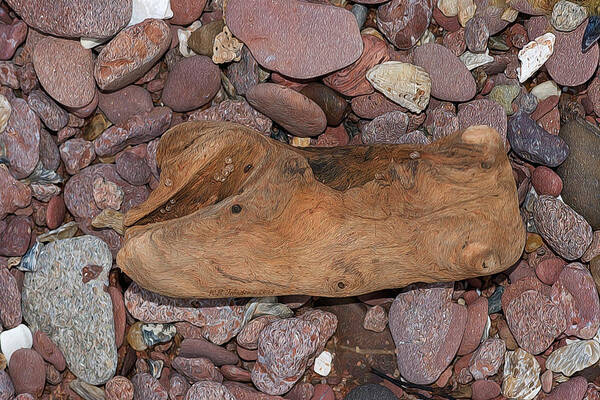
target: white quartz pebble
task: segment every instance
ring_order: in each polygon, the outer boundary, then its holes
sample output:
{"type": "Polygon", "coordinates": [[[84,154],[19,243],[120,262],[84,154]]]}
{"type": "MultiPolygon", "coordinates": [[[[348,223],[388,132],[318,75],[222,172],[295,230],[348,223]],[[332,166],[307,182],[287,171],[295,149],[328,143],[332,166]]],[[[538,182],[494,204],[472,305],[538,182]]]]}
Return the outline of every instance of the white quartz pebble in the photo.
{"type": "Polygon", "coordinates": [[[31,349],[33,342],[33,338],[30,329],[25,325],[21,324],[14,328],[0,333],[0,350],[6,358],[9,365],[10,363],[10,358],[14,352],[20,349],[31,349]]]}

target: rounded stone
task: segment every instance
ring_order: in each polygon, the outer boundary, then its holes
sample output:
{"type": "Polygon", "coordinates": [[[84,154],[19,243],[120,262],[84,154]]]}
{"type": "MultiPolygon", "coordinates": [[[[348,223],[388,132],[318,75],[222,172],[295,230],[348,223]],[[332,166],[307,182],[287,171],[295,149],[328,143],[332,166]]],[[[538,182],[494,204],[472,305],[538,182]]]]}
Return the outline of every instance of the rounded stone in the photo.
{"type": "Polygon", "coordinates": [[[393,0],[378,7],[377,12],[377,25],[379,29],[387,38],[390,42],[400,49],[409,49],[413,47],[421,37],[429,25],[432,15],[433,8],[431,0],[393,0]]]}
{"type": "Polygon", "coordinates": [[[133,385],[130,380],[125,377],[121,376],[115,376],[108,381],[105,385],[105,390],[106,400],[133,400],[134,396],[134,389],[133,385]]]}
{"type": "Polygon", "coordinates": [[[150,94],[147,90],[140,86],[135,85],[131,85],[117,91],[110,93],[106,93],[100,92],[98,105],[100,109],[111,122],[116,125],[126,122],[132,116],[142,113],[151,111],[153,107],[152,99],[150,94]]]}
{"type": "Polygon", "coordinates": [[[343,400],[396,400],[398,399],[391,390],[381,385],[377,384],[366,384],[357,387],[350,391],[343,400]]]}
{"type": "Polygon", "coordinates": [[[467,307],[467,320],[465,329],[460,346],[457,352],[458,355],[466,355],[476,350],[480,343],[484,332],[488,317],[488,299],[484,296],[480,297],[467,307]]]}
{"type": "Polygon", "coordinates": [[[148,165],[145,158],[132,151],[125,150],[116,157],[115,162],[117,172],[124,180],[133,185],[137,186],[141,186],[146,184],[150,181],[151,173],[150,167],[148,165]]]}
{"type": "Polygon", "coordinates": [[[476,95],[476,82],[464,63],[449,50],[443,46],[435,43],[428,43],[414,49],[414,64],[423,68],[430,75],[431,81],[431,96],[441,100],[463,102],[470,100],[476,95]]]}
{"type": "Polygon", "coordinates": [[[499,384],[491,380],[478,380],[472,383],[472,400],[489,400],[493,399],[497,397],[501,394],[501,388],[499,384]]]}
{"type": "Polygon", "coordinates": [[[373,119],[379,116],[392,111],[407,111],[406,109],[390,100],[382,94],[378,92],[374,92],[374,93],[366,95],[354,97],[351,102],[352,111],[359,117],[369,119],[373,119]]]}
{"type": "Polygon", "coordinates": [[[45,366],[43,358],[34,350],[30,349],[19,349],[11,355],[8,371],[14,386],[16,394],[28,393],[40,398],[45,385],[45,366]]]}
{"type": "Polygon", "coordinates": [[[58,347],[44,332],[40,331],[36,331],[33,336],[33,347],[44,359],[50,363],[59,371],[63,371],[66,367],[66,361],[62,353],[58,347]]]}
{"type": "Polygon", "coordinates": [[[543,166],[539,166],[535,168],[532,174],[531,180],[532,184],[538,195],[550,195],[555,197],[559,196],[562,190],[563,184],[561,179],[559,175],[551,169],[547,167],[543,166]]]}
{"type": "Polygon", "coordinates": [[[250,104],[260,112],[264,114],[276,122],[293,135],[301,137],[306,137],[317,136],[325,130],[327,123],[326,115],[320,107],[313,101],[304,95],[284,86],[271,83],[262,83],[251,88],[247,94],[247,99],[250,104]]]}
{"type": "Polygon", "coordinates": [[[465,129],[471,126],[478,125],[486,125],[495,129],[500,134],[507,149],[507,116],[502,106],[494,101],[486,99],[477,99],[465,104],[459,105],[458,111],[457,115],[460,129],[465,129]]]}
{"type": "Polygon", "coordinates": [[[465,28],[465,39],[466,45],[469,50],[474,53],[480,53],[485,51],[487,47],[487,42],[489,38],[489,31],[485,21],[482,17],[476,16],[467,21],[465,28]]]}
{"type": "Polygon", "coordinates": [[[377,117],[365,125],[361,130],[361,136],[363,144],[376,144],[381,143],[391,144],[403,142],[402,141],[401,137],[406,134],[409,121],[407,114],[401,111],[393,111],[377,117]]]}
{"type": "Polygon", "coordinates": [[[535,270],[536,275],[540,281],[548,285],[554,284],[558,279],[563,269],[566,264],[566,262],[560,258],[556,257],[551,257],[553,258],[546,259],[540,262],[537,266],[535,270]]]}
{"type": "Polygon", "coordinates": [[[88,105],[93,99],[96,93],[96,87],[93,75],[93,62],[91,50],[83,48],[78,41],[57,38],[48,36],[38,42],[34,50],[33,63],[38,79],[47,93],[58,102],[68,107],[78,108],[88,105]]]}
{"type": "Polygon", "coordinates": [[[187,26],[199,18],[203,11],[206,4],[207,0],[170,0],[170,6],[173,12],[173,17],[167,21],[174,25],[187,26]]]}
{"type": "Polygon", "coordinates": [[[311,82],[301,89],[300,92],[320,106],[325,113],[328,125],[332,126],[336,126],[340,124],[345,116],[348,105],[346,100],[332,89],[322,84],[314,82],[311,82]]]}
{"type": "Polygon", "coordinates": [[[205,56],[193,56],[179,61],[170,72],[167,78],[162,94],[162,102],[176,112],[186,112],[202,106],[208,103],[217,93],[221,86],[220,70],[218,66],[213,63],[211,59],[205,56]]]}
{"type": "Polygon", "coordinates": [[[582,400],[586,393],[588,387],[588,383],[585,377],[581,376],[577,376],[579,377],[574,377],[563,383],[557,386],[545,399],[548,400],[582,400]]]}

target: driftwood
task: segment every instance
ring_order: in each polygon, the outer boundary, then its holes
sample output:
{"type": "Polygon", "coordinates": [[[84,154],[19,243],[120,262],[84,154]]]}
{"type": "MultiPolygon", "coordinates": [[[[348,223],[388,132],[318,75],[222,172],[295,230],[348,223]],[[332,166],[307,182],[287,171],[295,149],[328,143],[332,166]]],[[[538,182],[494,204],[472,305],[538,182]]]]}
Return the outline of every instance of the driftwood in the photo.
{"type": "Polygon", "coordinates": [[[214,297],[304,294],[319,296],[351,296],[388,288],[398,288],[414,282],[451,281],[501,272],[519,260],[525,241],[525,232],[519,212],[515,182],[502,140],[495,130],[482,126],[472,127],[427,145],[386,145],[307,149],[293,148],[240,125],[215,122],[189,122],[174,127],[164,135],[158,148],[157,160],[161,169],[160,182],[146,202],[125,215],[126,239],[117,259],[118,266],[143,287],[168,296],[209,298],[214,297]]]}

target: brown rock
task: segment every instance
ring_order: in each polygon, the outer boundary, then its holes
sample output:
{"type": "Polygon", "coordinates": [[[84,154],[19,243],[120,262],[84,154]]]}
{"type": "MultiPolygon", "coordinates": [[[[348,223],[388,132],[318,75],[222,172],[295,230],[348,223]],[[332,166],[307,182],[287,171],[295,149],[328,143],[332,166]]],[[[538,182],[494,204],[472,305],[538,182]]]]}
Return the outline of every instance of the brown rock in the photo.
{"type": "Polygon", "coordinates": [[[188,358],[206,358],[213,362],[216,366],[231,365],[236,365],[239,361],[238,356],[234,353],[229,351],[222,347],[214,344],[202,338],[198,338],[194,339],[184,339],[181,343],[178,356],[188,358]]]}
{"type": "Polygon", "coordinates": [[[542,117],[537,121],[547,132],[553,135],[558,135],[560,131],[560,112],[557,107],[556,107],[542,117]]]}
{"type": "Polygon", "coordinates": [[[58,102],[68,107],[78,108],[88,105],[93,99],[96,92],[95,82],[93,76],[93,62],[91,50],[83,48],[78,41],[57,38],[49,36],[39,41],[34,49],[33,62],[39,81],[47,93],[58,102]]]}
{"type": "Polygon", "coordinates": [[[119,288],[112,286],[108,287],[108,292],[111,298],[113,311],[114,323],[115,339],[116,347],[119,348],[123,343],[125,334],[126,324],[126,311],[122,292],[119,288]]]}
{"type": "Polygon", "coordinates": [[[248,90],[262,81],[268,76],[268,73],[261,68],[256,61],[247,46],[243,46],[241,53],[241,61],[230,63],[225,69],[225,74],[239,95],[245,95],[248,90]]]}
{"type": "Polygon", "coordinates": [[[105,385],[105,392],[106,400],[133,400],[134,396],[134,387],[130,380],[125,377],[121,376],[115,376],[108,381],[105,385]]]}
{"type": "Polygon", "coordinates": [[[577,376],[579,377],[574,377],[563,383],[557,386],[545,399],[550,400],[582,400],[586,393],[588,386],[586,378],[582,376],[577,376]]]}
{"type": "Polygon", "coordinates": [[[93,141],[91,142],[81,138],[71,139],[62,144],[59,149],[60,153],[66,169],[69,174],[74,175],[82,169],[89,165],[94,160],[95,156],[93,141]]]}
{"type": "Polygon", "coordinates": [[[223,30],[225,23],[223,19],[219,19],[204,25],[192,32],[188,40],[188,47],[197,54],[211,57],[213,56],[213,52],[215,37],[223,30]]]}
{"type": "Polygon", "coordinates": [[[11,215],[4,220],[6,223],[6,227],[0,233],[0,256],[13,257],[19,257],[24,255],[28,251],[33,226],[33,222],[29,217],[25,216],[11,215]]]}
{"type": "Polygon", "coordinates": [[[443,37],[443,46],[449,49],[454,55],[458,57],[466,51],[466,47],[465,30],[462,28],[456,31],[446,33],[443,37]]]}
{"type": "MultiPolygon", "coordinates": [[[[3,293],[0,297],[0,322],[3,327],[7,329],[13,328],[20,324],[22,320],[21,305],[21,294],[16,280],[5,266],[0,266],[0,293],[3,293]]],[[[0,367],[0,371],[4,368],[0,367]]]]}
{"type": "Polygon", "coordinates": [[[354,97],[351,102],[352,111],[359,117],[369,119],[373,119],[379,116],[392,111],[407,111],[406,109],[388,99],[382,94],[378,92],[371,93],[373,94],[354,97]]]}
{"type": "Polygon", "coordinates": [[[248,91],[247,96],[248,102],[255,108],[279,124],[285,129],[295,136],[304,137],[315,136],[323,132],[327,124],[325,113],[322,110],[317,104],[302,94],[283,86],[271,83],[264,83],[255,86],[248,91]]]}
{"type": "Polygon", "coordinates": [[[116,125],[126,122],[131,117],[138,114],[151,111],[153,107],[152,99],[149,92],[140,86],[135,85],[131,85],[117,91],[110,93],[106,93],[100,92],[98,105],[100,109],[109,120],[116,125]]]}
{"type": "Polygon", "coordinates": [[[16,179],[21,179],[26,177],[33,171],[39,160],[39,147],[41,123],[39,119],[23,99],[16,98],[9,101],[13,109],[5,129],[0,135],[0,147],[4,147],[9,164],[9,170],[16,179]]]}
{"type": "Polygon", "coordinates": [[[35,331],[33,338],[33,347],[46,361],[50,363],[59,371],[63,371],[66,367],[66,362],[64,357],[61,351],[58,347],[44,332],[40,331],[35,331]]]}
{"type": "Polygon", "coordinates": [[[45,385],[45,367],[43,359],[35,350],[29,349],[19,349],[11,355],[8,371],[14,386],[16,394],[28,393],[40,398],[45,385]]]}
{"type": "Polygon", "coordinates": [[[14,212],[20,208],[26,208],[31,202],[31,191],[30,187],[16,180],[9,172],[5,165],[0,165],[0,186],[2,189],[2,195],[0,198],[0,220],[3,220],[6,215],[14,212]]]}
{"type": "Polygon", "coordinates": [[[233,34],[248,46],[258,63],[267,69],[276,71],[286,76],[303,79],[323,75],[348,66],[359,58],[363,49],[360,33],[354,15],[341,7],[326,6],[294,0],[232,0],[227,3],[225,14],[228,26],[233,34]],[[289,43],[294,43],[293,51],[290,51],[289,43]]]}
{"type": "Polygon", "coordinates": [[[299,91],[301,93],[314,102],[322,109],[325,114],[327,120],[327,124],[331,126],[336,126],[340,124],[345,116],[348,105],[345,99],[330,88],[320,83],[313,82],[308,84],[299,91]]]}
{"type": "Polygon", "coordinates": [[[218,382],[223,382],[223,377],[219,371],[209,359],[205,358],[192,358],[176,357],[172,362],[172,367],[181,374],[187,378],[190,383],[193,383],[199,381],[208,380],[218,382]]]}
{"type": "Polygon", "coordinates": [[[317,139],[311,138],[311,146],[320,147],[329,147],[344,146],[348,144],[350,139],[346,130],[343,124],[341,124],[335,127],[328,126],[323,134],[319,135],[317,139]]]}
{"type": "Polygon", "coordinates": [[[563,186],[561,178],[551,169],[547,167],[543,166],[539,166],[535,168],[532,174],[532,184],[536,191],[537,195],[550,195],[556,197],[560,195],[563,186]]]}
{"type": "Polygon", "coordinates": [[[387,46],[385,42],[377,37],[369,34],[362,34],[363,47],[363,51],[359,59],[349,66],[333,73],[322,79],[325,84],[343,95],[353,97],[373,93],[374,89],[366,78],[366,72],[374,66],[389,60],[389,55],[387,46]]]}
{"type": "Polygon", "coordinates": [[[408,49],[414,46],[421,37],[429,25],[433,9],[433,5],[431,1],[427,0],[393,0],[377,8],[377,23],[378,27],[391,43],[400,49],[408,49]]]}
{"type": "Polygon", "coordinates": [[[492,127],[499,133],[508,149],[507,134],[507,119],[506,114],[502,106],[498,103],[492,100],[484,99],[478,99],[465,104],[459,105],[457,116],[459,120],[459,125],[460,129],[465,129],[470,126],[477,125],[486,125],[492,127]]]}
{"type": "Polygon", "coordinates": [[[90,103],[82,107],[72,108],[74,107],[66,107],[69,112],[74,115],[80,118],[87,118],[96,110],[98,103],[99,96],[98,95],[98,91],[96,90],[93,98],[90,103]]]}
{"type": "Polygon", "coordinates": [[[205,0],[170,0],[170,6],[173,12],[173,17],[168,20],[169,24],[187,26],[199,18],[203,11],[207,1],[205,0]]]}
{"type": "Polygon", "coordinates": [[[489,31],[485,19],[479,16],[475,16],[468,20],[465,26],[465,39],[466,45],[469,50],[474,53],[480,53],[485,51],[487,47],[487,42],[489,38],[489,31]]]}
{"type": "Polygon", "coordinates": [[[476,350],[481,341],[488,317],[488,300],[484,297],[480,297],[467,307],[467,320],[465,330],[459,347],[457,353],[459,355],[466,355],[476,350]]]}

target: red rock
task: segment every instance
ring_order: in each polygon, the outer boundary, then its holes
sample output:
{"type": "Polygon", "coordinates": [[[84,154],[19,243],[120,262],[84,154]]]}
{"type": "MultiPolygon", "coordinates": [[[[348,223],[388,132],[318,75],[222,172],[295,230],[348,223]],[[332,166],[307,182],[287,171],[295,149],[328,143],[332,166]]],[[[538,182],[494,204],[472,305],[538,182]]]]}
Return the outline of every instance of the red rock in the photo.
{"type": "Polygon", "coordinates": [[[45,367],[43,359],[35,350],[29,349],[19,349],[12,354],[8,368],[8,371],[17,394],[26,393],[30,393],[37,397],[41,397],[45,384],[45,367]]]}
{"type": "Polygon", "coordinates": [[[190,385],[185,378],[180,375],[176,373],[172,373],[170,377],[168,395],[169,393],[169,399],[174,400],[183,400],[185,395],[189,389],[190,385]]]}
{"type": "Polygon", "coordinates": [[[432,15],[435,20],[439,26],[450,32],[454,32],[460,29],[461,26],[458,20],[457,16],[452,17],[448,17],[443,14],[436,5],[433,10],[432,15]]]}
{"type": "Polygon", "coordinates": [[[147,373],[137,373],[131,380],[134,390],[134,400],[168,400],[168,394],[165,388],[151,375],[147,373]]]}
{"type": "Polygon", "coordinates": [[[205,56],[192,56],[194,57],[185,58],[177,63],[170,72],[166,81],[162,94],[162,100],[165,105],[178,112],[186,112],[200,107],[208,103],[217,93],[221,87],[220,71],[219,67],[213,63],[211,59],[205,56]]]}
{"type": "Polygon", "coordinates": [[[275,396],[259,392],[253,388],[239,382],[228,381],[223,384],[229,390],[236,400],[283,400],[283,398],[279,396],[275,396]]]}
{"type": "Polygon", "coordinates": [[[319,332],[318,350],[310,360],[308,365],[312,364],[312,360],[323,351],[328,340],[334,333],[337,327],[337,316],[333,313],[317,309],[305,309],[303,313],[297,314],[299,318],[310,322],[318,328],[319,332]]]}
{"type": "Polygon", "coordinates": [[[489,380],[476,380],[472,385],[472,400],[491,400],[497,398],[501,393],[501,388],[499,384],[493,381],[489,380]]]}
{"type": "Polygon", "coordinates": [[[251,375],[249,371],[234,365],[227,364],[220,367],[220,371],[225,379],[228,380],[242,382],[251,382],[251,375]]]}
{"type": "Polygon", "coordinates": [[[478,299],[467,307],[467,318],[466,327],[459,347],[457,353],[459,355],[466,355],[476,350],[479,345],[487,322],[488,314],[488,300],[484,297],[479,297],[478,299]]]}
{"type": "Polygon", "coordinates": [[[191,113],[188,118],[189,121],[197,120],[224,121],[232,122],[247,126],[266,134],[270,134],[272,121],[264,115],[253,108],[244,100],[225,100],[205,110],[200,109],[191,113]]]}
{"type": "Polygon", "coordinates": [[[227,388],[220,383],[216,382],[207,381],[203,381],[195,384],[191,386],[185,397],[185,400],[202,400],[206,399],[217,400],[236,400],[236,399],[227,388]]]}
{"type": "Polygon", "coordinates": [[[551,169],[545,166],[537,166],[533,172],[531,178],[532,184],[536,191],[537,195],[550,195],[555,197],[559,196],[563,186],[561,178],[551,169]]]}
{"type": "MultiPolygon", "coordinates": [[[[28,94],[35,89],[39,87],[39,83],[34,66],[33,62],[28,62],[17,71],[18,81],[17,87],[20,86],[21,90],[24,94],[28,94]]],[[[13,82],[7,82],[9,87],[14,87],[9,84],[13,82]]]]}
{"type": "Polygon", "coordinates": [[[311,82],[301,89],[300,92],[308,98],[316,103],[324,112],[327,120],[327,124],[331,126],[339,126],[345,116],[348,104],[343,97],[330,88],[322,84],[314,82],[311,82]]]}
{"type": "Polygon", "coordinates": [[[12,213],[21,208],[27,207],[31,202],[31,191],[30,187],[16,180],[8,171],[5,165],[0,165],[0,186],[2,189],[2,195],[0,198],[0,220],[3,220],[6,215],[12,213]]]}
{"type": "Polygon", "coordinates": [[[590,262],[593,259],[600,254],[600,230],[596,230],[598,231],[594,231],[593,236],[592,242],[583,255],[582,254],[581,260],[586,263],[590,262]]]}
{"type": "Polygon", "coordinates": [[[9,170],[16,179],[21,179],[27,177],[33,171],[39,160],[39,147],[41,123],[39,119],[30,108],[25,101],[19,98],[16,98],[9,101],[13,109],[5,129],[0,135],[0,147],[4,146],[8,160],[10,164],[9,170]]]}
{"type": "Polygon", "coordinates": [[[388,99],[383,94],[376,92],[372,94],[354,97],[351,102],[351,106],[354,113],[361,118],[372,119],[389,112],[396,111],[402,111],[406,112],[407,110],[388,99]]]}
{"type": "Polygon", "coordinates": [[[365,144],[396,144],[400,142],[401,138],[407,131],[409,120],[408,115],[401,111],[393,111],[377,117],[365,125],[361,131],[362,142],[365,144]]]}
{"type": "Polygon", "coordinates": [[[340,7],[325,6],[294,0],[232,0],[227,3],[225,12],[228,26],[233,35],[248,46],[257,62],[267,69],[275,71],[289,77],[303,79],[319,76],[344,68],[357,60],[361,54],[363,46],[356,19],[352,13],[340,7]],[[290,43],[293,43],[293,51],[290,51],[290,43]]]}
{"type": "Polygon", "coordinates": [[[504,357],[506,350],[505,342],[501,339],[487,339],[472,356],[469,362],[469,371],[475,380],[483,379],[495,375],[500,369],[504,361],[504,357]]]}
{"type": "Polygon", "coordinates": [[[106,117],[115,125],[124,123],[131,117],[138,114],[151,111],[153,107],[152,99],[149,92],[140,86],[134,85],[130,85],[111,93],[100,93],[98,105],[106,117]]]}
{"type": "Polygon", "coordinates": [[[13,56],[17,48],[24,42],[27,35],[27,25],[22,21],[16,20],[11,24],[0,23],[0,60],[10,60],[13,56]]]}
{"type": "Polygon", "coordinates": [[[116,347],[119,348],[123,343],[125,334],[126,324],[126,313],[123,295],[120,289],[111,285],[108,289],[108,292],[111,298],[113,311],[114,321],[115,339],[116,347]]]}
{"type": "Polygon", "coordinates": [[[65,216],[66,208],[63,200],[61,196],[55,196],[50,199],[47,207],[45,217],[46,224],[50,230],[55,229],[61,225],[63,221],[65,216]]]}
{"type": "Polygon", "coordinates": [[[198,358],[200,357],[210,359],[216,366],[229,365],[234,365],[239,362],[239,358],[235,353],[231,352],[220,346],[214,344],[202,338],[195,339],[184,339],[181,343],[178,356],[188,358],[198,358]]]}
{"type": "Polygon", "coordinates": [[[5,219],[7,225],[0,234],[0,256],[13,257],[19,257],[24,255],[28,251],[33,225],[32,220],[26,216],[13,216],[11,215],[5,219]]]}
{"type": "Polygon", "coordinates": [[[379,29],[387,38],[390,42],[400,49],[409,49],[414,46],[421,37],[429,25],[431,19],[433,8],[432,2],[428,0],[393,0],[377,8],[377,25],[379,29]]]}
{"type": "Polygon", "coordinates": [[[306,382],[307,383],[299,383],[294,386],[284,397],[285,399],[292,400],[311,400],[315,391],[315,387],[310,383],[306,382]]]}
{"type": "Polygon", "coordinates": [[[558,335],[564,331],[566,326],[565,317],[562,309],[555,304],[546,296],[534,290],[527,290],[511,301],[505,311],[506,319],[510,329],[520,347],[532,354],[536,355],[547,349],[558,335]]]}
{"type": "Polygon", "coordinates": [[[55,367],[59,371],[65,370],[66,366],[66,362],[62,352],[58,347],[44,332],[40,331],[35,331],[33,338],[33,347],[44,359],[55,367]]]}
{"type": "Polygon", "coordinates": [[[76,116],[80,118],[86,118],[92,114],[96,110],[98,103],[99,96],[98,95],[98,91],[95,91],[94,96],[91,101],[87,105],[80,107],[66,107],[69,112],[76,116]]]}
{"type": "Polygon", "coordinates": [[[236,351],[239,356],[242,360],[249,361],[255,361],[258,357],[258,350],[249,350],[243,347],[238,345],[236,348],[236,351]]]}
{"type": "Polygon", "coordinates": [[[255,108],[279,124],[285,129],[295,136],[306,137],[315,136],[323,132],[327,124],[326,116],[322,109],[314,102],[302,94],[283,86],[271,83],[264,83],[255,86],[248,91],[247,96],[248,102],[255,108]]]}
{"type": "Polygon", "coordinates": [[[106,400],[133,400],[134,396],[134,387],[130,380],[125,377],[121,376],[115,376],[108,381],[105,385],[105,392],[106,400]]]}
{"type": "Polygon", "coordinates": [[[140,186],[149,183],[151,175],[151,171],[146,161],[146,158],[131,151],[126,150],[117,155],[115,162],[119,175],[126,181],[133,185],[140,186]]]}
{"type": "Polygon", "coordinates": [[[170,0],[170,6],[173,12],[173,17],[168,20],[169,23],[175,25],[187,26],[199,18],[203,11],[207,1],[205,0],[170,0]]]}
{"type": "Polygon", "coordinates": [[[270,78],[272,82],[283,86],[288,87],[294,90],[299,91],[311,81],[311,79],[296,79],[284,76],[276,72],[272,72],[270,78]]]}
{"type": "Polygon", "coordinates": [[[469,364],[473,354],[469,354],[461,357],[456,361],[453,367],[454,374],[456,377],[456,381],[461,384],[467,384],[473,380],[473,376],[471,374],[469,370],[469,364]]]}
{"type": "Polygon", "coordinates": [[[264,315],[266,316],[261,316],[252,320],[245,325],[237,336],[236,341],[239,345],[245,348],[250,350],[254,350],[258,348],[258,340],[260,333],[267,325],[276,320],[280,318],[272,315],[264,315]]]}
{"type": "Polygon", "coordinates": [[[586,53],[582,53],[581,43],[587,25],[587,21],[571,32],[555,32],[556,36],[553,55],[544,63],[549,74],[558,85],[565,86],[576,86],[584,83],[593,76],[598,64],[599,56],[598,44],[594,44],[586,53]]]}
{"type": "Polygon", "coordinates": [[[95,82],[93,76],[93,62],[91,50],[83,48],[78,41],[56,38],[49,36],[37,42],[34,52],[33,62],[38,79],[47,93],[58,102],[68,107],[78,108],[88,105],[93,99],[96,92],[95,82]]]}
{"type": "Polygon", "coordinates": [[[549,133],[553,135],[558,135],[560,130],[560,112],[556,106],[549,112],[538,120],[537,123],[549,133]]]}
{"type": "Polygon", "coordinates": [[[483,18],[489,31],[490,36],[495,35],[504,29],[510,23],[501,18],[505,10],[504,7],[492,1],[486,0],[475,0],[476,10],[475,15],[483,18]]]}
{"type": "Polygon", "coordinates": [[[448,366],[454,357],[459,347],[465,327],[467,318],[466,308],[451,302],[453,288],[447,284],[438,284],[420,289],[413,287],[402,293],[394,300],[389,313],[389,326],[397,349],[398,367],[401,375],[410,382],[420,384],[429,384],[435,381],[448,366]]]}
{"type": "Polygon", "coordinates": [[[544,283],[548,285],[554,284],[558,279],[560,274],[567,263],[560,258],[556,257],[551,257],[553,258],[546,259],[540,262],[537,266],[535,271],[538,278],[544,283]]]}
{"type": "Polygon", "coordinates": [[[2,326],[6,329],[11,329],[20,324],[22,320],[21,307],[21,294],[16,280],[6,267],[0,265],[0,293],[3,293],[0,297],[0,321],[2,326]]]}
{"type": "Polygon", "coordinates": [[[178,356],[172,362],[172,367],[178,372],[187,378],[190,383],[205,380],[209,380],[217,382],[223,382],[223,377],[219,371],[209,359],[205,358],[187,358],[178,356]]]}
{"type": "Polygon", "coordinates": [[[67,125],[68,121],[68,113],[57,104],[41,90],[32,90],[28,95],[27,102],[30,107],[40,118],[48,129],[54,131],[58,131],[67,125]]]}
{"type": "Polygon", "coordinates": [[[75,139],[71,139],[62,144],[59,148],[62,159],[69,174],[74,175],[80,171],[83,168],[87,167],[95,158],[94,146],[92,142],[86,140],[81,138],[77,138],[75,139]]]}
{"type": "Polygon", "coordinates": [[[443,37],[443,46],[447,48],[457,57],[463,54],[466,50],[465,30],[461,28],[453,32],[446,33],[443,37]]]}
{"type": "Polygon", "coordinates": [[[458,112],[457,116],[459,121],[459,125],[460,129],[465,129],[470,126],[477,125],[486,125],[492,127],[499,133],[503,140],[507,149],[508,149],[508,144],[506,136],[507,132],[507,119],[506,114],[502,106],[495,101],[486,99],[478,99],[465,104],[460,104],[458,108],[458,112]]]}
{"type": "Polygon", "coordinates": [[[317,139],[311,138],[311,146],[320,147],[329,147],[344,146],[349,143],[350,139],[346,130],[343,123],[335,127],[328,126],[323,134],[319,135],[317,139]]]}
{"type": "Polygon", "coordinates": [[[333,391],[330,386],[323,384],[317,384],[314,388],[314,392],[313,396],[310,400],[335,400],[335,395],[333,391]]]}
{"type": "Polygon", "coordinates": [[[414,49],[414,61],[415,65],[423,67],[428,73],[431,79],[431,96],[435,97],[441,100],[464,102],[473,98],[476,93],[476,84],[474,79],[470,72],[462,61],[449,50],[443,46],[435,43],[428,43],[414,49]]]}
{"type": "Polygon", "coordinates": [[[581,376],[577,376],[579,377],[574,377],[563,383],[557,386],[545,399],[548,400],[582,400],[587,391],[588,385],[586,378],[581,376]]]}
{"type": "Polygon", "coordinates": [[[386,312],[384,308],[378,305],[376,305],[368,309],[364,319],[363,326],[365,329],[370,330],[376,332],[383,332],[387,326],[388,318],[386,312]]]}
{"type": "MultiPolygon", "coordinates": [[[[467,48],[474,53],[484,52],[487,47],[487,42],[490,35],[485,19],[479,16],[475,16],[468,20],[465,26],[465,40],[467,48]]],[[[523,30],[526,38],[526,32],[523,30]]]]}
{"type": "Polygon", "coordinates": [[[363,51],[359,59],[349,66],[333,73],[322,79],[325,84],[343,95],[351,97],[373,93],[374,89],[366,78],[366,72],[374,66],[389,60],[387,44],[382,40],[375,36],[368,34],[362,34],[363,47],[363,51]]]}
{"type": "Polygon", "coordinates": [[[94,70],[94,75],[100,89],[110,91],[120,89],[136,81],[149,71],[168,49],[171,41],[171,33],[167,23],[157,19],[147,19],[142,22],[124,29],[117,34],[101,51],[97,58],[94,70]]]}

